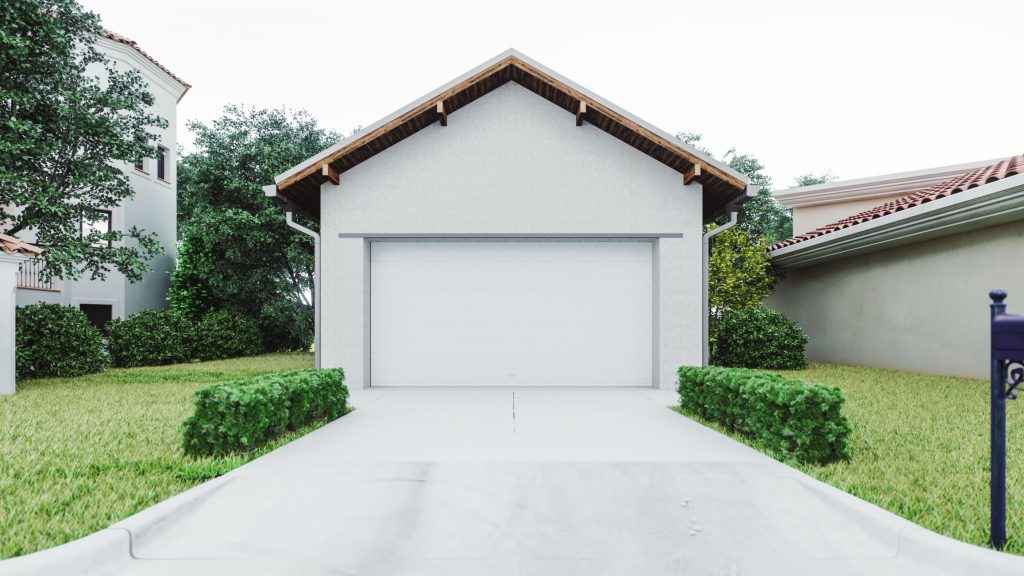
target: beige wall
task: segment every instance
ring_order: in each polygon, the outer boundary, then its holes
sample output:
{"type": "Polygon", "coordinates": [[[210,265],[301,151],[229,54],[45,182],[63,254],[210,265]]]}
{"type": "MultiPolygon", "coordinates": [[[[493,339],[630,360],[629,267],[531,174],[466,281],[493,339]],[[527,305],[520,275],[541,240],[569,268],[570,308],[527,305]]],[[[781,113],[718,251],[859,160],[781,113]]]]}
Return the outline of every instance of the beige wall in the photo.
{"type": "Polygon", "coordinates": [[[793,209],[793,223],[794,235],[798,235],[833,223],[845,218],[876,207],[891,200],[904,196],[904,192],[896,195],[860,200],[852,200],[847,202],[813,205],[815,206],[798,207],[793,209]]]}
{"type": "Polygon", "coordinates": [[[998,287],[1008,290],[1008,312],[1024,314],[1024,225],[1016,222],[810,267],[790,270],[766,304],[790,317],[803,327],[810,339],[807,350],[810,360],[897,369],[929,373],[987,378],[989,374],[989,290],[998,287]]]}

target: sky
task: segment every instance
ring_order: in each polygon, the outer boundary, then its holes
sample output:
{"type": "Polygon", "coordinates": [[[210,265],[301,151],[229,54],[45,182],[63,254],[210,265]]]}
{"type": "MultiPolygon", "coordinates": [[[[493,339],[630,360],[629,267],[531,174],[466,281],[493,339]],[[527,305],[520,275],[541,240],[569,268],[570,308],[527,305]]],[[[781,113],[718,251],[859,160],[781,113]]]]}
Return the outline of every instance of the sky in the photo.
{"type": "Polygon", "coordinates": [[[184,129],[186,120],[212,121],[228,103],[307,110],[325,127],[348,135],[355,126],[367,126],[511,47],[663,130],[701,132],[704,145],[720,156],[730,148],[759,157],[778,190],[790,186],[799,174],[827,171],[847,179],[1024,154],[1024,78],[1017,66],[1024,48],[1022,0],[767,1],[757,0],[587,2],[448,0],[444,2],[205,0],[80,0],[85,7],[100,14],[106,27],[137,41],[140,47],[193,86],[178,107],[179,138],[188,150],[192,142],[184,129]]]}

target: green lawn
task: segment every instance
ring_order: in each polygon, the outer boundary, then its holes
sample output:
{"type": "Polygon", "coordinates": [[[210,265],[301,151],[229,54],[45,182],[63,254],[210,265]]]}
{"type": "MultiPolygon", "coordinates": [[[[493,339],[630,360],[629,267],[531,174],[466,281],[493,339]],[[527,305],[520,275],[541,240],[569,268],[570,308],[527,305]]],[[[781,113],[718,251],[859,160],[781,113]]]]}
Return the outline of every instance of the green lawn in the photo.
{"type": "MultiPolygon", "coordinates": [[[[810,475],[937,532],[978,545],[988,544],[989,385],[987,380],[935,376],[887,370],[813,363],[807,370],[780,372],[796,379],[839,386],[847,396],[844,412],[853,426],[849,460],[825,465],[802,465],[788,462],[810,475]]],[[[1008,402],[1008,502],[1007,551],[1024,555],[1024,398],[1008,402]]],[[[703,423],[720,430],[715,424],[703,423]]]]}
{"type": "Polygon", "coordinates": [[[16,396],[0,399],[0,551],[0,558],[13,557],[60,544],[93,532],[204,481],[228,471],[319,426],[314,425],[279,440],[253,453],[228,457],[192,459],[182,454],[180,425],[192,411],[192,393],[202,385],[269,372],[312,367],[312,355],[300,353],[268,355],[222,361],[133,369],[111,369],[99,374],[78,378],[21,381],[16,396]]]}

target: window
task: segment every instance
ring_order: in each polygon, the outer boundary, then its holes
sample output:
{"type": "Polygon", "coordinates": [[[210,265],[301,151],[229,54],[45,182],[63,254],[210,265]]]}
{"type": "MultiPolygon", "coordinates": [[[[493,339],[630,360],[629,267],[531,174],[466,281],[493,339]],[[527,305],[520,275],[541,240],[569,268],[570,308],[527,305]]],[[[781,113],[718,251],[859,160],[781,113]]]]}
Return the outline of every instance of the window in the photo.
{"type": "Polygon", "coordinates": [[[112,320],[112,305],[106,304],[80,304],[80,309],[86,316],[90,323],[95,327],[105,336],[107,324],[112,320]]]}
{"type": "Polygon", "coordinates": [[[158,147],[158,151],[156,159],[157,167],[157,177],[162,180],[167,181],[166,169],[167,157],[168,159],[167,149],[161,146],[162,147],[158,147]]]}
{"type": "MultiPolygon", "coordinates": [[[[139,146],[147,146],[148,140],[148,135],[144,132],[137,132],[134,137],[136,142],[139,146]]],[[[141,156],[136,159],[134,166],[136,170],[146,173],[146,161],[145,156],[141,156]]]]}
{"type": "MultiPolygon", "coordinates": [[[[84,239],[92,233],[106,234],[112,231],[112,212],[105,210],[97,211],[98,217],[94,219],[90,219],[84,218],[81,224],[81,237],[84,239]]],[[[112,240],[98,240],[90,245],[94,247],[106,247],[108,248],[112,246],[112,240]]]]}

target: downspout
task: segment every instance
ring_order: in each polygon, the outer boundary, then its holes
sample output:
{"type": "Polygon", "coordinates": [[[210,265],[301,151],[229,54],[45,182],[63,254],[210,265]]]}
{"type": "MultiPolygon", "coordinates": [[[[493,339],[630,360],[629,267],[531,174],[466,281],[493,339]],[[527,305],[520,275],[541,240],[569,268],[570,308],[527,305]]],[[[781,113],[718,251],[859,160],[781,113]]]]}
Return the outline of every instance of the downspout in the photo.
{"type": "Polygon", "coordinates": [[[288,203],[286,207],[286,222],[289,227],[309,236],[314,240],[314,285],[313,289],[314,311],[314,331],[315,365],[316,369],[321,369],[321,292],[320,288],[321,268],[321,239],[319,234],[308,228],[294,221],[293,216],[294,204],[288,203]]]}
{"type": "Polygon", "coordinates": [[[703,306],[702,325],[702,362],[705,366],[709,364],[709,316],[710,312],[709,297],[709,265],[710,243],[712,238],[736,225],[738,218],[738,211],[731,211],[728,222],[704,233],[702,237],[702,254],[703,258],[702,273],[703,280],[702,285],[702,302],[703,306]]]}

